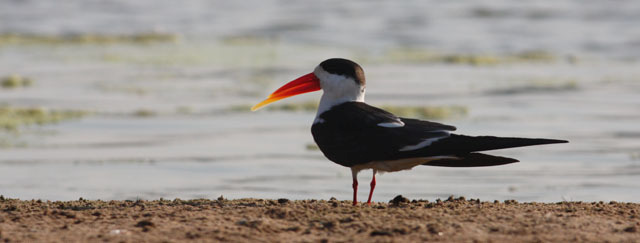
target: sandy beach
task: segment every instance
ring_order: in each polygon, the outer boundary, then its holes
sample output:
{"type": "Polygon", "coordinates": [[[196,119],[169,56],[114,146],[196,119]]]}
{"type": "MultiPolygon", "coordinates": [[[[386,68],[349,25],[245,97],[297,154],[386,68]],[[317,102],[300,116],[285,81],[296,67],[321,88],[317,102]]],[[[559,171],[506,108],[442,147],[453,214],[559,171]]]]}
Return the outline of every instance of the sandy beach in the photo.
{"type": "Polygon", "coordinates": [[[407,242],[411,241],[500,242],[514,241],[527,242],[636,242],[640,240],[640,204],[635,203],[611,202],[520,203],[515,201],[492,202],[453,197],[441,201],[411,200],[401,197],[397,197],[388,203],[352,206],[349,201],[327,200],[268,200],[260,199],[214,200],[202,199],[198,200],[110,201],[77,200],[60,202],[8,199],[0,198],[0,242],[174,242],[194,240],[200,242],[270,242],[281,241],[304,242],[407,242]]]}

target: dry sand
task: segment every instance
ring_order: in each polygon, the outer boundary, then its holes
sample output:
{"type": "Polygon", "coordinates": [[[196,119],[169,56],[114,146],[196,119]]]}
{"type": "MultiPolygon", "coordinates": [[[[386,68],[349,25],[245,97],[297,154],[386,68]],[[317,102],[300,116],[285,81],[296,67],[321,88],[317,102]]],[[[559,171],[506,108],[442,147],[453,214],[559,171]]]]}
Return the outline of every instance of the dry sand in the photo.
{"type": "Polygon", "coordinates": [[[0,197],[0,242],[177,242],[181,241],[216,242],[222,241],[245,242],[276,241],[311,242],[343,242],[358,241],[365,242],[454,241],[508,242],[519,241],[551,241],[558,242],[579,241],[640,242],[640,203],[602,202],[519,203],[514,201],[490,202],[450,198],[444,201],[411,201],[398,197],[389,203],[352,206],[349,201],[325,200],[303,200],[299,201],[251,199],[229,200],[223,199],[211,200],[101,201],[82,200],[63,202],[35,201],[24,201],[0,197]]]}

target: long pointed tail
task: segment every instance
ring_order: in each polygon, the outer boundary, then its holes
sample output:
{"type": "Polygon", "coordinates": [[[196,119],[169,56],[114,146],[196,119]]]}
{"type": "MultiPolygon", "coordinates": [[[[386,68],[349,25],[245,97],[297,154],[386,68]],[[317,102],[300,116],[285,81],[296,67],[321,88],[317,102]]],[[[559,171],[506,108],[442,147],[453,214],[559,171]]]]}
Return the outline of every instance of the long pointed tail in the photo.
{"type": "Polygon", "coordinates": [[[499,137],[491,136],[471,136],[452,134],[448,137],[437,141],[426,148],[421,154],[432,155],[461,155],[474,152],[492,150],[508,148],[528,146],[561,143],[569,143],[565,140],[534,138],[499,137]]]}

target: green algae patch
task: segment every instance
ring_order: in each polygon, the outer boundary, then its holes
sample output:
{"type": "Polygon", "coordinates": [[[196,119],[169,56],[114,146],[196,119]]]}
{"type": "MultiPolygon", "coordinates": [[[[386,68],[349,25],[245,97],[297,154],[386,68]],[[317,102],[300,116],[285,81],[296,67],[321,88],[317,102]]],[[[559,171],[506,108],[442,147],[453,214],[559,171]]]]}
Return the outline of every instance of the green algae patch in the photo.
{"type": "Polygon", "coordinates": [[[175,113],[183,115],[189,115],[194,114],[194,109],[192,107],[186,106],[179,106],[175,108],[175,113]]]}
{"type": "Polygon", "coordinates": [[[501,61],[498,57],[486,55],[485,56],[481,55],[445,55],[439,56],[434,61],[447,64],[465,64],[477,66],[488,65],[495,65],[501,62],[501,61]]]}
{"type": "Polygon", "coordinates": [[[51,110],[40,108],[20,108],[4,106],[0,106],[0,130],[11,131],[18,131],[19,128],[23,126],[39,125],[43,125],[57,123],[62,121],[81,118],[87,114],[87,112],[81,111],[51,110]]]}
{"type": "MultiPolygon", "coordinates": [[[[380,108],[401,117],[427,119],[443,119],[461,117],[465,116],[469,113],[467,107],[454,105],[448,106],[413,106],[391,105],[382,105],[380,108]]],[[[300,112],[315,112],[318,107],[318,102],[314,101],[307,101],[307,102],[276,104],[271,104],[263,109],[269,111],[300,112]]],[[[229,108],[227,111],[234,112],[246,112],[250,111],[251,105],[237,105],[229,108]]]]}
{"type": "Polygon", "coordinates": [[[514,59],[520,61],[541,62],[551,62],[555,60],[556,58],[554,55],[548,52],[544,51],[536,50],[531,50],[533,51],[528,51],[517,53],[513,55],[511,55],[511,59],[514,59]]]}
{"type": "Polygon", "coordinates": [[[319,149],[319,147],[314,143],[308,143],[305,145],[305,149],[309,151],[318,151],[319,149]]]}
{"type": "MultiPolygon", "coordinates": [[[[307,101],[305,102],[294,103],[274,104],[268,104],[270,105],[263,108],[263,110],[272,111],[299,112],[309,112],[316,111],[318,107],[318,101],[307,101]]],[[[246,112],[251,110],[252,105],[235,105],[230,107],[227,111],[234,112],[246,112]]]]}
{"type": "Polygon", "coordinates": [[[238,35],[234,36],[231,36],[223,37],[221,41],[225,44],[230,45],[270,45],[274,44],[278,42],[278,39],[259,36],[253,35],[238,35]]]}
{"type": "Polygon", "coordinates": [[[578,81],[572,79],[566,80],[544,79],[540,79],[536,80],[530,80],[525,84],[501,89],[493,90],[486,93],[496,95],[511,95],[529,93],[541,93],[560,92],[564,92],[575,91],[579,89],[578,81]]]}
{"type": "Polygon", "coordinates": [[[397,116],[410,118],[433,119],[444,119],[467,116],[468,112],[468,108],[463,106],[400,106],[396,106],[386,105],[379,108],[389,111],[397,116]]]}
{"type": "Polygon", "coordinates": [[[133,116],[138,117],[144,118],[149,117],[153,117],[159,115],[154,111],[146,109],[140,109],[133,112],[133,116]]]}
{"type": "Polygon", "coordinates": [[[7,76],[0,79],[0,86],[3,88],[8,89],[24,87],[27,87],[32,85],[33,81],[30,79],[17,74],[14,74],[7,76]]]}
{"type": "Polygon", "coordinates": [[[240,105],[233,105],[226,109],[225,111],[230,112],[246,112],[251,111],[251,109],[252,105],[249,105],[244,104],[240,105]]]}
{"type": "Polygon", "coordinates": [[[316,111],[318,107],[318,102],[316,101],[305,101],[307,102],[289,103],[271,105],[265,108],[268,110],[273,111],[289,111],[293,112],[304,111],[308,112],[311,111],[316,111]]]}
{"type": "Polygon", "coordinates": [[[0,46],[5,45],[23,45],[46,44],[52,45],[67,44],[146,44],[160,42],[176,42],[179,40],[179,36],[174,34],[160,33],[149,33],[133,34],[127,35],[87,34],[52,35],[20,34],[7,33],[9,34],[0,34],[0,46]]]}
{"type": "Polygon", "coordinates": [[[107,92],[116,92],[120,93],[131,94],[140,96],[147,95],[149,92],[146,88],[138,86],[130,85],[117,85],[101,83],[101,84],[96,85],[96,88],[102,91],[107,92]]]}
{"type": "Polygon", "coordinates": [[[416,63],[435,63],[459,65],[488,66],[502,64],[517,63],[540,62],[544,63],[548,62],[552,62],[556,60],[556,56],[548,52],[537,50],[518,52],[520,53],[504,54],[470,54],[448,53],[442,53],[415,48],[397,48],[388,51],[381,60],[393,62],[416,63]]]}

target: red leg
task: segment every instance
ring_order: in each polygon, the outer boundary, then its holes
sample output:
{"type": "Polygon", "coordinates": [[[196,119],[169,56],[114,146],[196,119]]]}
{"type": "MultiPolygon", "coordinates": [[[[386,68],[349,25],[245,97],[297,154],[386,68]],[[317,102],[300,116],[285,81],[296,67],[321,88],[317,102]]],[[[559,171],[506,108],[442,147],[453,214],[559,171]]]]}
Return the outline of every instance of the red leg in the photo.
{"type": "Polygon", "coordinates": [[[352,183],[353,191],[353,206],[357,205],[357,194],[358,182],[356,178],[353,178],[353,185],[352,183]]]}
{"type": "Polygon", "coordinates": [[[372,182],[371,180],[370,187],[371,185],[370,192],[368,198],[367,204],[370,205],[371,203],[372,196],[374,189],[376,185],[375,175],[376,171],[374,169],[373,175],[372,182]]]}

